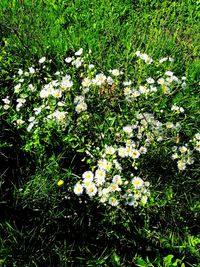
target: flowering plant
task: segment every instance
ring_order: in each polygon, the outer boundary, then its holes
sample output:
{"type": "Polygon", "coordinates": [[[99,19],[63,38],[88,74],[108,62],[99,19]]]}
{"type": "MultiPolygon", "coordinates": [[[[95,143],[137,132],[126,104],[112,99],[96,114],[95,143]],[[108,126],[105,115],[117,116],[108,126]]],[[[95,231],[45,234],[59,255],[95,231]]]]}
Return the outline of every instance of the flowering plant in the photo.
{"type": "Polygon", "coordinates": [[[55,131],[60,134],[61,140],[65,146],[79,152],[84,152],[84,159],[88,165],[78,181],[69,183],[69,187],[73,188],[74,193],[79,196],[85,192],[90,198],[94,198],[104,204],[108,203],[113,206],[124,205],[135,206],[145,206],[151,194],[151,173],[147,172],[144,166],[153,150],[163,153],[159,149],[164,147],[169,161],[177,161],[177,171],[183,171],[195,161],[196,153],[200,151],[200,134],[196,133],[193,139],[188,142],[179,138],[186,110],[172,100],[180,90],[186,89],[186,77],[178,78],[169,68],[173,63],[173,58],[163,58],[156,61],[148,55],[137,51],[135,55],[135,64],[138,64],[139,74],[144,68],[148,68],[147,73],[152,73],[148,77],[138,76],[137,72],[132,81],[124,70],[112,69],[106,73],[98,72],[94,65],[90,63],[90,51],[84,55],[82,47],[71,57],[67,57],[61,70],[57,70],[52,76],[51,71],[51,61],[44,56],[34,65],[29,67],[25,70],[19,69],[18,74],[14,76],[14,84],[11,95],[6,95],[2,98],[1,115],[15,127],[23,130],[26,142],[23,148],[27,151],[44,152],[45,145],[52,145],[52,132],[55,131]]]}

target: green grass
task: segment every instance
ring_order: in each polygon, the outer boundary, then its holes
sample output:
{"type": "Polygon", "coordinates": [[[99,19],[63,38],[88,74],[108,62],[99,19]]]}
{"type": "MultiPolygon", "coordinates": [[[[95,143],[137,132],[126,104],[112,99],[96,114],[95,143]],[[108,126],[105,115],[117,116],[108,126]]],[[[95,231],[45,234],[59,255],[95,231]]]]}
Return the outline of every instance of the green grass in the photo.
{"type": "Polygon", "coordinates": [[[14,53],[20,53],[20,49],[23,55],[40,57],[45,54],[49,54],[57,58],[65,55],[66,51],[79,49],[80,47],[92,49],[94,57],[101,68],[107,68],[123,66],[125,68],[130,68],[133,59],[133,55],[136,50],[141,50],[159,57],[167,55],[174,57],[177,63],[177,70],[181,66],[181,71],[187,69],[198,55],[198,45],[200,40],[199,33],[199,9],[196,1],[188,0],[187,4],[183,1],[134,1],[126,0],[121,3],[121,1],[81,1],[77,0],[73,1],[23,1],[23,5],[20,1],[7,1],[3,0],[1,4],[1,13],[2,29],[9,38],[11,43],[17,51],[14,53]]]}
{"type": "MultiPolygon", "coordinates": [[[[57,180],[62,178],[73,179],[75,173],[81,174],[86,162],[81,161],[82,154],[75,151],[67,142],[50,144],[47,153],[48,157],[42,157],[45,150],[29,153],[20,148],[26,144],[20,136],[24,133],[13,130],[12,125],[2,120],[0,158],[3,163],[0,171],[0,205],[2,212],[0,220],[0,266],[55,266],[75,266],[119,266],[123,267],[134,266],[176,266],[165,263],[168,254],[174,255],[172,262],[179,258],[179,266],[197,267],[200,260],[198,215],[199,209],[199,167],[197,163],[181,177],[175,177],[167,170],[163,171],[161,181],[155,183],[160,194],[155,196],[156,204],[141,213],[127,209],[114,211],[91,202],[80,202],[71,195],[66,185],[60,188],[56,186],[57,180]],[[63,152],[63,147],[68,148],[70,152],[63,152]]],[[[60,0],[1,0],[0,5],[0,74],[1,98],[10,92],[13,86],[13,76],[19,68],[28,67],[44,55],[53,60],[51,71],[61,69],[64,64],[64,58],[80,48],[92,50],[91,58],[100,72],[114,68],[124,69],[126,79],[141,79],[135,68],[135,52],[139,50],[152,56],[156,59],[168,56],[175,58],[172,71],[181,76],[186,75],[188,86],[185,91],[176,94],[174,101],[182,104],[187,110],[182,138],[188,138],[197,132],[199,125],[199,107],[200,101],[198,93],[200,73],[199,47],[200,41],[200,2],[193,0],[184,1],[160,0],[123,0],[101,0],[70,1],[60,0]]],[[[166,159],[152,153],[152,174],[156,175],[164,165],[166,159]]],[[[147,69],[143,69],[146,74],[151,75],[147,69]]]]}

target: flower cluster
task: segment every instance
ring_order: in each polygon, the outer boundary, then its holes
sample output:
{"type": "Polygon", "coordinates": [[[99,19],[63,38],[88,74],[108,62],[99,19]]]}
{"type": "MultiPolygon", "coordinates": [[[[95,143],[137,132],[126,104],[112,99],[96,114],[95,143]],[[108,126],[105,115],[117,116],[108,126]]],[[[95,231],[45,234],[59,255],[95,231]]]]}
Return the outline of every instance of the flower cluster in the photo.
{"type": "Polygon", "coordinates": [[[175,146],[173,148],[172,160],[177,160],[177,165],[179,170],[181,170],[181,171],[186,169],[187,165],[190,165],[194,163],[194,159],[193,155],[195,150],[199,152],[200,152],[200,133],[196,133],[193,139],[191,139],[189,143],[179,147],[175,146]],[[190,143],[192,144],[192,148],[190,148],[190,143]]]}
{"type": "Polygon", "coordinates": [[[177,147],[176,146],[173,148],[174,152],[172,156],[173,161],[174,160],[177,160],[177,165],[179,170],[181,170],[181,171],[186,169],[186,165],[188,164],[189,165],[193,164],[194,161],[192,157],[192,152],[188,147],[187,145],[183,146],[177,147]]]}
{"type": "Polygon", "coordinates": [[[148,190],[149,182],[131,173],[127,173],[125,166],[128,164],[137,170],[137,160],[143,155],[147,153],[147,146],[140,146],[140,140],[133,141],[133,129],[138,128],[130,125],[126,125],[121,132],[121,134],[124,139],[124,146],[120,146],[116,144],[112,146],[106,144],[103,150],[99,152],[99,159],[97,159],[96,166],[94,167],[95,171],[85,171],[82,176],[82,181],[79,181],[74,187],[74,194],[81,195],[85,191],[88,196],[98,198],[101,203],[107,203],[113,206],[121,205],[125,204],[131,206],[145,205],[151,192],[148,190]]]}
{"type": "MultiPolygon", "coordinates": [[[[124,90],[124,96],[125,94],[127,100],[131,102],[136,99],[140,96],[144,95],[145,96],[153,95],[158,92],[160,93],[169,94],[171,91],[170,87],[174,85],[174,83],[181,84],[181,81],[170,71],[166,71],[163,77],[159,77],[156,81],[154,78],[150,77],[147,78],[145,83],[142,85],[137,86],[139,87],[130,87],[131,83],[127,83],[122,84],[125,85],[124,90]]],[[[184,113],[184,109],[182,108],[179,109],[175,104],[172,108],[172,110],[174,110],[180,113],[184,113]]],[[[184,84],[185,83],[182,83],[182,88],[184,84]]]]}
{"type": "Polygon", "coordinates": [[[152,63],[153,59],[150,57],[148,57],[150,56],[144,53],[139,52],[141,51],[136,51],[135,55],[141,59],[145,61],[145,63],[149,65],[150,64],[152,63]]]}
{"type": "Polygon", "coordinates": [[[74,104],[76,105],[75,109],[78,114],[86,110],[87,110],[87,105],[85,101],[85,97],[81,95],[80,96],[76,96],[74,100],[74,104]]]}
{"type": "Polygon", "coordinates": [[[4,103],[3,108],[6,110],[8,110],[10,107],[11,100],[10,102],[8,95],[6,98],[2,99],[3,103],[4,103]]]}
{"type": "MultiPolygon", "coordinates": [[[[195,153],[200,151],[200,133],[196,134],[189,144],[176,142],[176,138],[181,128],[181,120],[185,115],[185,110],[180,103],[175,103],[165,107],[163,100],[178,90],[184,90],[187,85],[185,81],[186,77],[179,78],[170,70],[155,72],[155,77],[152,72],[138,81],[134,80],[123,80],[127,76],[122,70],[114,68],[109,70],[105,73],[98,71],[88,58],[90,53],[84,56],[82,47],[70,57],[66,58],[62,69],[57,70],[54,74],[50,74],[50,60],[43,56],[35,65],[30,66],[25,70],[19,69],[17,74],[14,78],[13,96],[4,96],[1,107],[4,114],[8,114],[8,118],[12,117],[11,122],[19,128],[25,128],[29,133],[28,137],[36,138],[37,134],[45,130],[50,137],[50,129],[55,129],[61,131],[65,130],[76,138],[78,133],[83,142],[81,147],[91,159],[91,168],[83,173],[81,179],[74,187],[74,193],[79,196],[84,192],[90,197],[94,197],[102,203],[116,206],[125,204],[131,206],[145,205],[150,195],[148,179],[152,178],[140,168],[150,152],[159,148],[163,144],[172,149],[173,153],[169,152],[169,160],[176,160],[178,169],[182,171],[195,161],[195,153]],[[95,145],[88,152],[87,148],[88,144],[98,143],[101,138],[98,151],[95,145]],[[112,106],[113,110],[109,110],[109,106],[102,108],[114,95],[112,106]],[[91,134],[83,137],[80,128],[84,129],[84,135],[87,131],[91,134]],[[114,94],[110,93],[111,88],[115,88],[114,94]],[[93,114],[99,111],[103,114],[93,114]],[[94,115],[98,115],[97,122],[94,115]],[[106,94],[106,98],[100,98],[106,94]],[[102,115],[102,122],[99,120],[102,115]]],[[[165,61],[174,61],[167,57],[156,61],[146,54],[137,51],[135,55],[141,59],[138,64],[146,63],[145,68],[149,68],[155,65],[159,67],[165,61]]],[[[80,148],[80,144],[75,144],[75,146],[80,148]]],[[[48,138],[42,136],[37,138],[48,138]]]]}
{"type": "Polygon", "coordinates": [[[200,152],[200,133],[197,133],[193,136],[195,137],[191,140],[189,141],[193,144],[194,150],[195,150],[199,152],[200,152]]]}

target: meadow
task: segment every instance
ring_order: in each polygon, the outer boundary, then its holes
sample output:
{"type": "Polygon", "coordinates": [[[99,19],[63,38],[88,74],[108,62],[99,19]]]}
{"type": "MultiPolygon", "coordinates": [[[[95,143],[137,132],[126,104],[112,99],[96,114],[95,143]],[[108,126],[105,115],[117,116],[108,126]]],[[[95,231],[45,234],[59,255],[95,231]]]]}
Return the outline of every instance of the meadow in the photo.
{"type": "Polygon", "coordinates": [[[164,267],[181,266],[198,267],[200,263],[199,209],[200,177],[199,159],[200,145],[200,96],[199,92],[200,80],[200,62],[199,58],[200,46],[200,0],[151,0],[110,0],[71,1],[63,0],[1,0],[0,5],[0,209],[0,266],[26,267],[30,266],[77,267],[81,266],[122,267],[136,266],[141,267],[164,267]]]}

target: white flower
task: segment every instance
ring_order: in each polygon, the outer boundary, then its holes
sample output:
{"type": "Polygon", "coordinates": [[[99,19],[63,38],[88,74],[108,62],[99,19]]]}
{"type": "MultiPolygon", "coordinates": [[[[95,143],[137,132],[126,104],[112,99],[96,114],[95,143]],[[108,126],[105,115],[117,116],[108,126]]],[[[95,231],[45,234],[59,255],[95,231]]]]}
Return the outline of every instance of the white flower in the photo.
{"type": "Polygon", "coordinates": [[[172,153],[172,159],[174,160],[179,158],[178,153],[174,153],[173,155],[172,153]]]}
{"type": "Polygon", "coordinates": [[[133,129],[132,126],[128,125],[123,127],[123,131],[128,134],[131,134],[133,129]]]}
{"type": "Polygon", "coordinates": [[[133,147],[131,146],[126,146],[127,155],[130,156],[131,156],[133,149],[133,147]]]}
{"type": "Polygon", "coordinates": [[[90,86],[91,82],[92,81],[88,78],[84,78],[82,82],[82,86],[85,87],[86,87],[90,86]]]}
{"type": "Polygon", "coordinates": [[[54,87],[58,86],[59,84],[58,80],[52,80],[50,83],[51,86],[54,87]]]}
{"type": "Polygon", "coordinates": [[[139,158],[140,154],[140,152],[136,149],[132,149],[130,156],[130,157],[134,159],[139,158]]]}
{"type": "Polygon", "coordinates": [[[142,196],[141,201],[141,203],[145,205],[147,202],[148,198],[145,194],[145,196],[142,196]]]}
{"type": "Polygon", "coordinates": [[[200,152],[200,141],[197,141],[195,147],[196,150],[200,152]]]}
{"type": "Polygon", "coordinates": [[[26,99],[22,98],[18,98],[16,101],[21,104],[24,104],[26,101],[26,99]]]}
{"type": "Polygon", "coordinates": [[[124,81],[123,84],[124,86],[128,86],[132,84],[132,81],[128,80],[130,81],[124,81]]]}
{"type": "Polygon", "coordinates": [[[65,117],[66,112],[62,112],[57,110],[55,111],[54,112],[52,115],[58,122],[63,122],[66,117],[66,115],[65,117]]]}
{"type": "Polygon", "coordinates": [[[97,187],[98,186],[102,186],[105,182],[105,178],[103,177],[99,177],[95,179],[97,187]]]}
{"type": "Polygon", "coordinates": [[[23,73],[22,69],[19,69],[18,72],[19,75],[22,75],[23,73]]]}
{"type": "Polygon", "coordinates": [[[83,192],[83,186],[79,183],[77,183],[74,187],[74,193],[77,195],[81,195],[83,192]]]}
{"type": "Polygon", "coordinates": [[[200,133],[196,133],[198,134],[195,134],[195,138],[198,140],[200,140],[200,133]]]}
{"type": "Polygon", "coordinates": [[[33,74],[35,73],[35,69],[32,67],[30,67],[29,70],[30,73],[33,74]]]}
{"type": "Polygon", "coordinates": [[[83,173],[82,176],[83,179],[91,182],[93,180],[94,176],[93,172],[89,171],[87,171],[83,173]]]}
{"type": "Polygon", "coordinates": [[[53,89],[52,96],[54,96],[55,98],[59,98],[62,97],[62,91],[61,91],[58,89],[54,90],[53,89]]]}
{"type": "Polygon", "coordinates": [[[60,107],[61,107],[65,105],[65,103],[61,101],[60,101],[56,104],[60,107]]]}
{"type": "Polygon", "coordinates": [[[187,152],[188,151],[187,147],[183,146],[179,147],[179,150],[182,154],[187,152]]]}
{"type": "Polygon", "coordinates": [[[119,203],[119,201],[114,197],[110,197],[109,200],[109,204],[113,206],[117,206],[119,203]]]}
{"type": "Polygon", "coordinates": [[[41,112],[42,108],[42,106],[41,106],[37,108],[35,108],[32,110],[36,113],[34,114],[37,115],[41,112]]]}
{"type": "Polygon", "coordinates": [[[179,85],[181,82],[176,76],[172,76],[173,81],[177,82],[179,85]]]}
{"type": "Polygon", "coordinates": [[[107,81],[108,85],[112,85],[114,83],[114,79],[113,81],[112,77],[108,76],[107,79],[107,81]]]}
{"type": "Polygon", "coordinates": [[[138,98],[136,97],[140,96],[140,92],[136,90],[132,91],[132,92],[131,96],[134,98],[138,98]]]}
{"type": "Polygon", "coordinates": [[[142,154],[146,154],[147,152],[147,148],[143,146],[141,148],[140,146],[139,152],[142,154]]]}
{"type": "Polygon", "coordinates": [[[168,60],[168,58],[167,57],[159,59],[159,63],[162,63],[168,60]]]}
{"type": "Polygon", "coordinates": [[[174,128],[174,124],[172,122],[168,122],[165,124],[167,129],[171,129],[174,128]]]}
{"type": "Polygon", "coordinates": [[[86,110],[87,110],[87,104],[84,102],[79,102],[76,107],[75,109],[78,114],[86,110]]]}
{"type": "Polygon", "coordinates": [[[32,116],[32,118],[31,116],[28,120],[29,122],[33,122],[35,119],[36,118],[32,116]]]}
{"type": "Polygon", "coordinates": [[[99,196],[108,196],[110,192],[110,188],[102,188],[104,189],[99,189],[99,196]]]}
{"type": "Polygon", "coordinates": [[[138,189],[142,187],[144,183],[144,181],[139,177],[134,177],[131,182],[132,182],[133,185],[135,189],[138,189]]]}
{"type": "Polygon", "coordinates": [[[32,122],[28,125],[27,130],[29,133],[33,127],[36,123],[34,122],[32,122]]]}
{"type": "Polygon", "coordinates": [[[141,52],[140,51],[136,51],[135,54],[136,56],[140,57],[141,56],[141,52]]]}
{"type": "Polygon", "coordinates": [[[14,87],[14,91],[15,93],[19,93],[21,86],[20,82],[19,84],[18,84],[14,87]]]}
{"type": "Polygon", "coordinates": [[[42,57],[39,61],[40,64],[44,63],[46,61],[46,57],[42,57]]]}
{"type": "Polygon", "coordinates": [[[88,68],[89,66],[89,69],[94,69],[95,66],[93,64],[89,64],[88,68]]]}
{"type": "Polygon", "coordinates": [[[17,119],[16,122],[17,125],[22,125],[25,121],[21,119],[17,119]]]}
{"type": "Polygon", "coordinates": [[[99,201],[102,203],[105,203],[108,199],[108,195],[102,195],[99,201]]]}
{"type": "Polygon", "coordinates": [[[47,98],[50,94],[50,92],[48,90],[44,89],[42,89],[40,93],[40,97],[43,98],[47,98]]]}
{"type": "Polygon", "coordinates": [[[172,105],[171,110],[174,111],[178,111],[179,109],[180,108],[176,105],[172,105]]]}
{"type": "Polygon", "coordinates": [[[145,86],[139,86],[139,91],[141,94],[145,94],[149,92],[149,89],[145,86]]]}
{"type": "Polygon", "coordinates": [[[123,158],[127,156],[128,156],[127,149],[125,147],[122,147],[118,148],[118,155],[123,158]]]}
{"type": "Polygon", "coordinates": [[[156,81],[152,78],[150,77],[146,79],[147,83],[152,84],[156,83],[154,82],[156,81]]]}
{"type": "Polygon", "coordinates": [[[10,107],[10,105],[7,105],[7,104],[2,107],[6,110],[8,110],[10,107]]]}
{"type": "Polygon", "coordinates": [[[72,61],[72,57],[67,57],[65,60],[66,63],[70,63],[72,61]]]}
{"type": "Polygon", "coordinates": [[[163,86],[162,84],[162,89],[164,94],[169,94],[170,92],[170,91],[169,87],[165,84],[163,86]]]}
{"type": "Polygon", "coordinates": [[[115,153],[115,149],[111,146],[106,146],[105,153],[109,155],[113,155],[115,153]]]}
{"type": "Polygon", "coordinates": [[[148,63],[148,65],[152,63],[153,59],[151,58],[146,54],[142,54],[141,53],[140,58],[144,60],[147,65],[148,63]]]}
{"type": "Polygon", "coordinates": [[[83,181],[83,185],[86,190],[89,186],[90,186],[92,182],[84,179],[83,181]]]}
{"type": "Polygon", "coordinates": [[[72,81],[68,78],[63,78],[60,84],[60,88],[62,91],[66,89],[67,88],[71,88],[73,85],[73,81],[72,81]]]}
{"type": "Polygon", "coordinates": [[[86,193],[91,197],[96,195],[97,191],[97,188],[94,183],[91,183],[86,189],[86,193]]]}
{"type": "Polygon", "coordinates": [[[117,183],[111,183],[109,187],[110,191],[110,192],[121,191],[121,190],[118,185],[117,183]]]}
{"type": "Polygon", "coordinates": [[[173,72],[171,71],[167,71],[166,70],[165,75],[172,77],[173,76],[173,72]]]}
{"type": "Polygon", "coordinates": [[[106,172],[105,171],[101,169],[97,169],[95,173],[95,178],[97,186],[102,185],[105,183],[106,172]]]}
{"type": "Polygon", "coordinates": [[[25,72],[24,74],[27,78],[29,76],[29,72],[25,72]]]}
{"type": "Polygon", "coordinates": [[[119,76],[121,74],[119,70],[118,69],[114,69],[109,71],[113,76],[119,76]]]}
{"type": "Polygon", "coordinates": [[[166,78],[166,82],[169,84],[173,82],[174,80],[174,76],[170,76],[166,78]]]}
{"type": "Polygon", "coordinates": [[[131,88],[129,87],[125,87],[124,90],[124,95],[127,96],[131,94],[132,92],[131,88]]]}
{"type": "Polygon", "coordinates": [[[79,57],[77,59],[73,60],[72,65],[75,65],[76,68],[79,68],[82,64],[83,60],[79,57]]]}
{"type": "Polygon", "coordinates": [[[120,175],[116,175],[114,176],[113,177],[112,182],[118,185],[122,185],[122,180],[120,175]]]}
{"type": "Polygon", "coordinates": [[[168,60],[171,62],[175,61],[174,60],[173,58],[169,57],[168,56],[168,60]]]}
{"type": "Polygon", "coordinates": [[[105,82],[106,78],[107,77],[103,74],[97,74],[95,78],[93,79],[93,83],[99,86],[103,84],[105,82]]]}
{"type": "MultiPolygon", "coordinates": [[[[189,157],[187,159],[187,164],[191,165],[191,164],[195,163],[194,162],[193,158],[189,157]]],[[[200,145],[199,143],[199,147],[200,149],[200,145]]]]}
{"type": "Polygon", "coordinates": [[[19,102],[16,106],[16,111],[19,111],[22,106],[21,102],[20,104],[19,102]]]}
{"type": "Polygon", "coordinates": [[[157,92],[157,88],[151,85],[150,87],[150,91],[153,92],[157,92]]]}
{"type": "Polygon", "coordinates": [[[157,88],[151,85],[150,88],[150,92],[157,92],[157,88]]]}
{"type": "Polygon", "coordinates": [[[6,98],[2,99],[3,102],[8,105],[10,104],[10,101],[7,96],[6,98]]]}
{"type": "Polygon", "coordinates": [[[178,166],[178,169],[181,170],[185,170],[186,168],[186,162],[182,159],[177,162],[178,166]]]}
{"type": "Polygon", "coordinates": [[[127,139],[126,142],[126,146],[128,146],[135,147],[136,145],[134,141],[130,139],[127,139]]]}
{"type": "Polygon", "coordinates": [[[102,169],[106,171],[110,171],[110,170],[112,167],[112,163],[108,161],[105,159],[101,159],[98,161],[98,165],[99,169],[102,169]]]}
{"type": "Polygon", "coordinates": [[[159,78],[157,81],[158,84],[163,85],[165,84],[165,82],[164,78],[159,78]]]}
{"type": "Polygon", "coordinates": [[[83,52],[83,48],[81,48],[76,52],[75,53],[76,56],[80,56],[83,52]]]}

